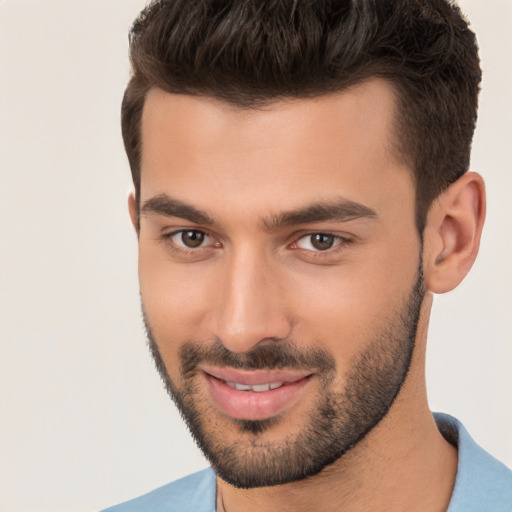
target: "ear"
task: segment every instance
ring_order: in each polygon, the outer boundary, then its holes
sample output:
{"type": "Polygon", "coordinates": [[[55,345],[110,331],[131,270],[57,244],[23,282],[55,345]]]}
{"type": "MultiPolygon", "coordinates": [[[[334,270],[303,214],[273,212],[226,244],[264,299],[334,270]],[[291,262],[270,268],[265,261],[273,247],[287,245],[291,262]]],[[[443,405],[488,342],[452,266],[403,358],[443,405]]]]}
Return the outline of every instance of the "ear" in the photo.
{"type": "Polygon", "coordinates": [[[486,206],[484,181],[480,175],[469,171],[451,185],[433,203],[428,214],[424,235],[424,268],[425,282],[427,289],[435,293],[445,293],[455,288],[465,277],[474,263],[478,252],[485,215],[486,206]]]}
{"type": "Polygon", "coordinates": [[[135,191],[131,190],[128,196],[128,209],[132,225],[137,233],[138,235],[139,229],[139,217],[138,208],[135,191]]]}

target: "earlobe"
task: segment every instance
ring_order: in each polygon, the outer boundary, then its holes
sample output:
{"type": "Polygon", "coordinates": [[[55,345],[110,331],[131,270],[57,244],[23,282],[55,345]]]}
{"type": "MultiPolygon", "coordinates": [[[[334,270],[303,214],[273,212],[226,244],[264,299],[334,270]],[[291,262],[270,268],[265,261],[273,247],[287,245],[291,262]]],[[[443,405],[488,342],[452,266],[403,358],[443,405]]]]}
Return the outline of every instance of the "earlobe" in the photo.
{"type": "Polygon", "coordinates": [[[481,176],[469,171],[454,183],[435,200],[428,214],[427,223],[424,234],[424,252],[425,282],[428,289],[435,293],[444,293],[453,289],[464,279],[475,261],[478,252],[481,235],[485,217],[485,186],[481,176]]]}
{"type": "Polygon", "coordinates": [[[131,190],[128,196],[128,209],[130,217],[131,222],[138,235],[139,229],[139,219],[138,208],[135,191],[131,190]]]}

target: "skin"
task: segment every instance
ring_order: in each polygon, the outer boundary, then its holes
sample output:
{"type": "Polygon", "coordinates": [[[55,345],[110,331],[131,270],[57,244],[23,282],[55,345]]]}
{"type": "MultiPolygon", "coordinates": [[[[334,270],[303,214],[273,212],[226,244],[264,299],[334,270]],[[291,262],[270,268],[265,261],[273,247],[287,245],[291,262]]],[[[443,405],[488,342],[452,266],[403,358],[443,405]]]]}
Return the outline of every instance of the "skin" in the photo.
{"type": "MultiPolygon", "coordinates": [[[[290,340],[301,350],[316,344],[333,356],[337,367],[332,389],[342,392],[349,366],[405,301],[415,281],[422,246],[414,221],[414,185],[412,173],[393,152],[394,97],[390,85],[376,79],[347,91],[307,100],[281,101],[257,110],[240,110],[210,98],[173,95],[153,88],[147,96],[142,123],[141,206],[164,194],[209,214],[214,223],[210,225],[152,211],[140,215],[133,194],[129,200],[130,216],[139,230],[139,276],[145,313],[170,378],[180,385],[179,348],[190,339],[212,344],[218,338],[229,351],[246,353],[261,345],[290,340]],[[361,204],[375,212],[375,216],[304,223],[268,229],[268,224],[280,214],[322,201],[331,202],[342,199],[361,204]],[[201,230],[210,236],[198,251],[180,247],[180,236],[168,237],[180,229],[201,230]],[[307,243],[311,233],[327,233],[340,237],[331,251],[317,251],[307,243]]],[[[447,509],[456,473],[456,450],[441,437],[428,407],[424,376],[425,348],[432,295],[452,289],[464,278],[476,257],[485,211],[484,185],[479,175],[468,172],[436,199],[429,213],[423,239],[423,271],[427,293],[422,305],[415,348],[408,377],[388,414],[367,436],[338,461],[314,477],[284,485],[241,490],[218,478],[218,510],[270,511],[295,510],[345,510],[441,511],[447,509]]],[[[319,388],[314,382],[282,415],[278,424],[261,434],[267,442],[281,442],[287,434],[300,431],[318,398],[319,388]]],[[[250,434],[242,432],[211,403],[206,387],[200,384],[199,391],[208,407],[210,429],[246,447],[250,434]]]]}

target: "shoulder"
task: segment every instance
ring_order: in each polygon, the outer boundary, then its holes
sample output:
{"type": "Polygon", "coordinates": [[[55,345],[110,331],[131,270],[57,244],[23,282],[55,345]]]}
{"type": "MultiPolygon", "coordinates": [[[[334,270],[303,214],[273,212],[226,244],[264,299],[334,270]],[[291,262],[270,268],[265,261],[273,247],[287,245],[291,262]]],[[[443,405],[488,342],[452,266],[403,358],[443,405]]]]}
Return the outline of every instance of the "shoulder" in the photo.
{"type": "Polygon", "coordinates": [[[209,468],[158,488],[144,495],[101,511],[104,512],[183,512],[188,510],[196,512],[215,512],[216,485],[216,478],[212,469],[209,468]]]}
{"type": "Polygon", "coordinates": [[[458,448],[458,464],[456,480],[448,512],[483,512],[491,510],[495,512],[512,512],[512,471],[480,447],[471,437],[465,428],[457,419],[445,414],[435,414],[436,423],[444,437],[458,448]]]}

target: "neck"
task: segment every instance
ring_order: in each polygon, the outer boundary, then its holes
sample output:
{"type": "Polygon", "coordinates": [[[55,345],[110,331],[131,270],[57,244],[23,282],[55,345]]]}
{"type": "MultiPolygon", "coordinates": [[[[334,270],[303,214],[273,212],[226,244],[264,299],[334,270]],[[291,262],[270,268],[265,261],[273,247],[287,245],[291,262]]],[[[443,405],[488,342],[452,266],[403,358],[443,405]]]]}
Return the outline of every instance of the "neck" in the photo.
{"type": "Polygon", "coordinates": [[[424,374],[426,331],[430,300],[426,299],[418,332],[416,348],[409,374],[401,391],[387,415],[361,442],[332,465],[313,477],[283,485],[245,490],[237,489],[219,479],[217,486],[217,511],[224,512],[242,510],[246,512],[294,510],[298,512],[322,510],[326,512],[335,511],[353,512],[363,510],[374,510],[400,512],[446,511],[449,503],[456,475],[457,463],[457,450],[442,437],[428,407],[424,374]]]}

